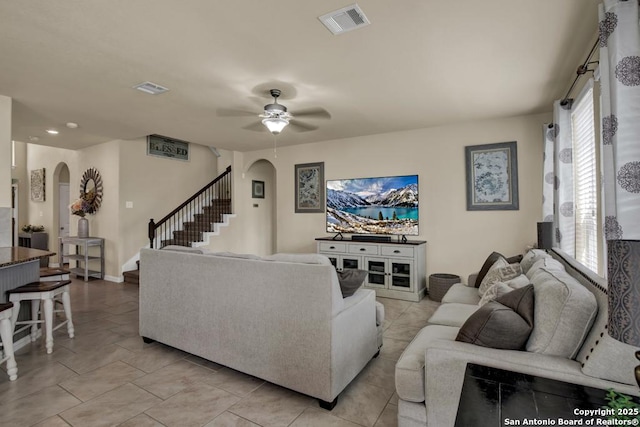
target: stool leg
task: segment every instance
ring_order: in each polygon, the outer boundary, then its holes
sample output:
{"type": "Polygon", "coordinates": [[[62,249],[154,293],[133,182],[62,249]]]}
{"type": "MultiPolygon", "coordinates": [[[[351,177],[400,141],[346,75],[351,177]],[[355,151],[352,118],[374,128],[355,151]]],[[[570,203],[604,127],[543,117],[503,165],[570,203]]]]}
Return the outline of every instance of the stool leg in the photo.
{"type": "Polygon", "coordinates": [[[12,309],[11,330],[15,332],[15,327],[18,319],[21,305],[21,301],[19,300],[16,301],[12,300],[10,301],[14,303],[14,307],[12,309]]]}
{"type": "Polygon", "coordinates": [[[69,293],[66,289],[62,294],[62,300],[66,318],[67,322],[67,327],[68,333],[70,338],[74,338],[74,326],[72,320],[72,316],[70,298],[69,293]]]}
{"type": "Polygon", "coordinates": [[[47,354],[52,353],[53,347],[53,336],[52,332],[53,314],[53,298],[44,299],[44,319],[46,334],[46,339],[45,343],[47,354]]]}
{"type": "Polygon", "coordinates": [[[31,326],[31,333],[30,337],[32,342],[36,342],[37,334],[38,327],[36,322],[40,319],[39,318],[40,300],[36,299],[31,300],[31,313],[32,321],[34,322],[31,326]]]}
{"type": "Polygon", "coordinates": [[[5,356],[7,359],[7,373],[9,377],[10,381],[16,380],[18,371],[17,366],[14,355],[13,344],[13,331],[12,324],[10,319],[2,319],[0,322],[0,335],[3,345],[5,356]]]}

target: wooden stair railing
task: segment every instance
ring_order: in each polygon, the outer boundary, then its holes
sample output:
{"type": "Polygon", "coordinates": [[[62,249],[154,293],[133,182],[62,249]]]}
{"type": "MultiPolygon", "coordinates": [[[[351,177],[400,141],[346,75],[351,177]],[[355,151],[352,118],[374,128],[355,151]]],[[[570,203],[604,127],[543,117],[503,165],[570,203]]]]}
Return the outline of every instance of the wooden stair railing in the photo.
{"type": "Polygon", "coordinates": [[[203,232],[214,231],[214,224],[223,222],[223,215],[231,213],[231,165],[225,171],[167,215],[156,223],[152,218],[148,225],[148,235],[151,248],[159,249],[167,245],[191,246],[192,242],[202,241],[203,232]]]}

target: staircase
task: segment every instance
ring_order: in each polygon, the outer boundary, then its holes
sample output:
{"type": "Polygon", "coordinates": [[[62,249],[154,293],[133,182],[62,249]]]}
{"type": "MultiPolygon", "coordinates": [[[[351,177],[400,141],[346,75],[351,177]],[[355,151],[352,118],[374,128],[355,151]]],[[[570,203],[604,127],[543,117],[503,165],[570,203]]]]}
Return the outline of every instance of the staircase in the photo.
{"type": "Polygon", "coordinates": [[[124,278],[124,282],[127,283],[139,285],[139,272],[140,262],[138,259],[137,264],[137,269],[135,270],[127,271],[123,273],[124,278]]]}
{"type": "Polygon", "coordinates": [[[161,248],[168,245],[195,246],[205,241],[205,233],[216,232],[220,225],[226,222],[225,216],[231,214],[231,167],[229,166],[223,173],[184,202],[161,220],[156,223],[151,218],[148,228],[148,233],[151,248],[161,248]]]}

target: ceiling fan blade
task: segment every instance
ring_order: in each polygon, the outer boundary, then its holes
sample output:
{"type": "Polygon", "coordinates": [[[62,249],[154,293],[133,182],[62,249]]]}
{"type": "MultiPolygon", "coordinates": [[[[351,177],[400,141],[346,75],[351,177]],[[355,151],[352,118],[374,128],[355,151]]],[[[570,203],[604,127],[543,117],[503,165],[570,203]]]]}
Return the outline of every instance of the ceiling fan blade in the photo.
{"type": "Polygon", "coordinates": [[[295,120],[291,120],[290,119],[289,124],[292,129],[293,130],[297,132],[306,132],[316,130],[318,129],[318,126],[313,125],[295,120]]]}
{"type": "Polygon", "coordinates": [[[218,108],[216,111],[216,115],[220,117],[240,117],[253,116],[253,117],[257,116],[257,113],[255,112],[245,110],[233,109],[222,108],[218,108]]]}
{"type": "Polygon", "coordinates": [[[260,132],[267,131],[266,127],[260,122],[256,122],[242,127],[242,129],[258,132],[260,132]]]}
{"type": "Polygon", "coordinates": [[[331,115],[328,111],[322,108],[319,107],[315,108],[311,108],[293,111],[293,115],[296,117],[305,117],[321,119],[330,119],[331,115]]]}

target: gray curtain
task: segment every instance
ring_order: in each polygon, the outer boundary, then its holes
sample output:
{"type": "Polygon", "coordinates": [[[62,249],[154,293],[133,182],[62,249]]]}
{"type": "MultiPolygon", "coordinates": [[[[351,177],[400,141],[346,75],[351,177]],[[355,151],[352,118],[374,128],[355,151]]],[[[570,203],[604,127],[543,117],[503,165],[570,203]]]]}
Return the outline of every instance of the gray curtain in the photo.
{"type": "Polygon", "coordinates": [[[600,6],[600,50],[602,137],[601,142],[605,221],[604,226],[605,239],[640,239],[640,46],[639,7],[637,1],[606,0],[600,6]]]}

